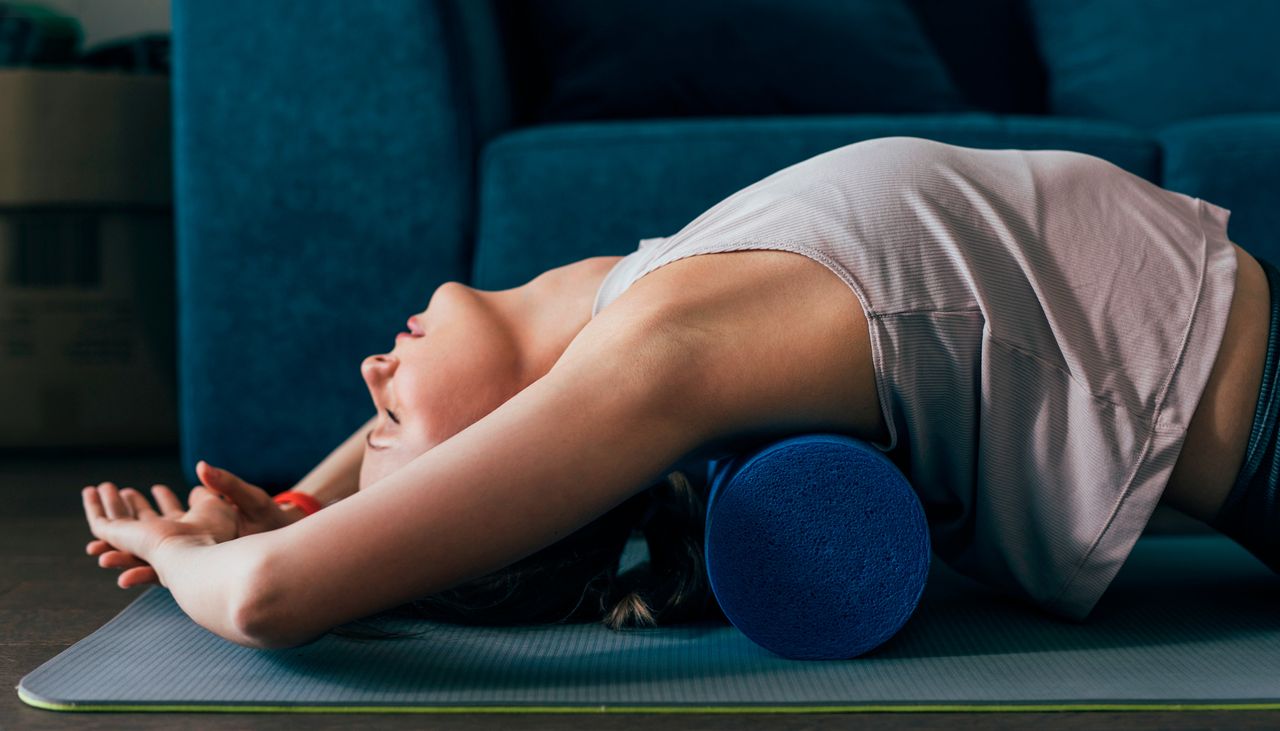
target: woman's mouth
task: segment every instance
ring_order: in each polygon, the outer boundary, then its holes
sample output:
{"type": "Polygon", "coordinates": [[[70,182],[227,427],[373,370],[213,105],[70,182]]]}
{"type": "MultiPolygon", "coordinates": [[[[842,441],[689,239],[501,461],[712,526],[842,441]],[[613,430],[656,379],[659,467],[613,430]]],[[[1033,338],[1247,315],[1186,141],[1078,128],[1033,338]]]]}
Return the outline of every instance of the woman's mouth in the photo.
{"type": "Polygon", "coordinates": [[[421,327],[417,322],[415,317],[410,317],[407,321],[407,326],[410,331],[398,333],[395,337],[397,341],[403,337],[421,337],[424,333],[421,327]]]}

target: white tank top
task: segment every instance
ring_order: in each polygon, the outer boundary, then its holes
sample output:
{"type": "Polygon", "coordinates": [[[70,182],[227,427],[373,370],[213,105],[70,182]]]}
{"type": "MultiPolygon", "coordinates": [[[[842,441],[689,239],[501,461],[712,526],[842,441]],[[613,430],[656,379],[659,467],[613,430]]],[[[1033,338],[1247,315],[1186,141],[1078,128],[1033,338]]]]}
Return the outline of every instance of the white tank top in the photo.
{"type": "Polygon", "coordinates": [[[973,149],[913,137],[887,137],[846,145],[789,166],[723,199],[672,236],[643,239],[601,282],[592,317],[641,277],[672,261],[698,254],[750,249],[788,250],[816,259],[848,284],[867,317],[878,393],[890,437],[875,447],[893,455],[923,500],[936,554],[957,571],[1028,600],[1057,616],[1083,621],[1126,559],[1163,493],[1219,348],[1235,287],[1236,259],[1226,232],[1229,210],[1158,186],[1097,157],[1064,150],[973,149]]]}

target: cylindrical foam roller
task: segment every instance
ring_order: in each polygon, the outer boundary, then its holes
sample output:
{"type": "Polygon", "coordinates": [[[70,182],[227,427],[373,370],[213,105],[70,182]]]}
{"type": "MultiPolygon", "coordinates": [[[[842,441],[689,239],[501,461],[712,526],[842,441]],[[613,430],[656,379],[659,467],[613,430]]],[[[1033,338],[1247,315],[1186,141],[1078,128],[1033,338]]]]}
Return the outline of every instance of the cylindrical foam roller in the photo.
{"type": "Polygon", "coordinates": [[[899,468],[874,446],[841,434],[808,434],[775,441],[755,450],[710,463],[705,546],[706,566],[715,598],[731,623],[752,641],[777,654],[792,659],[850,659],[874,649],[896,634],[912,615],[923,592],[930,566],[931,548],[926,519],[920,500],[899,468]]]}

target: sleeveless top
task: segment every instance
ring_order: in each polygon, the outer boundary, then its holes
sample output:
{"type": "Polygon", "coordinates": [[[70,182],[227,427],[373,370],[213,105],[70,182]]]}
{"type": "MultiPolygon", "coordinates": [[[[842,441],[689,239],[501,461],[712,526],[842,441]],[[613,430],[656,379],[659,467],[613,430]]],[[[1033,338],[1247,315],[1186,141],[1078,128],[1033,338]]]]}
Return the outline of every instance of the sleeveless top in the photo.
{"type": "Polygon", "coordinates": [[[598,287],[593,317],[638,279],[669,263],[692,255],[750,249],[788,250],[820,262],[848,285],[867,318],[877,390],[890,438],[874,445],[902,467],[924,505],[935,553],[954,570],[1068,620],[1084,621],[1129,554],[1163,493],[1221,344],[1234,291],[1237,263],[1226,229],[1229,210],[1155,185],[1100,158],[1064,150],[973,149],[912,137],[886,137],[846,145],[786,167],[720,201],[669,237],[648,238],[615,265],[598,287]]]}

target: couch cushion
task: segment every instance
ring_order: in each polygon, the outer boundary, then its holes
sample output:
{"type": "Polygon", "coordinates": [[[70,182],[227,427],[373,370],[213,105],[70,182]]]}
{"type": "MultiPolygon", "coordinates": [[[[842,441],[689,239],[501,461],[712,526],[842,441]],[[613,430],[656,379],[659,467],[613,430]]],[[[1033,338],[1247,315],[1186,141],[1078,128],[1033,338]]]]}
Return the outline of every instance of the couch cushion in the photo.
{"type": "Polygon", "coordinates": [[[1164,148],[1162,184],[1166,188],[1201,198],[1230,210],[1228,233],[1231,240],[1256,256],[1261,256],[1280,266],[1280,113],[1250,115],[1226,115],[1170,125],[1156,134],[1164,148]]]}
{"type": "Polygon", "coordinates": [[[473,213],[472,154],[463,119],[449,112],[459,92],[450,60],[452,26],[443,18],[441,4],[414,0],[296,5],[248,0],[174,3],[174,125],[180,433],[183,468],[194,485],[197,458],[225,465],[264,488],[291,486],[373,413],[372,402],[357,368],[362,357],[386,350],[409,313],[421,310],[435,285],[468,273],[473,213]]]}
{"type": "Polygon", "coordinates": [[[1044,70],[1032,39],[1024,0],[984,0],[980,2],[958,2],[954,0],[907,0],[932,44],[966,99],[983,111],[1025,114],[1039,114],[1045,111],[1044,86],[1044,70]]]}
{"type": "Polygon", "coordinates": [[[1148,127],[1208,114],[1280,110],[1280,2],[1268,0],[1029,0],[1031,25],[1048,71],[1048,100],[1051,113],[1105,118],[1148,127]]]}
{"type": "Polygon", "coordinates": [[[1061,120],[973,113],[961,115],[927,115],[651,121],[549,125],[510,132],[494,139],[482,153],[478,228],[473,275],[474,287],[493,289],[518,286],[547,269],[587,257],[625,254],[636,249],[639,239],[672,234],[724,197],[782,168],[834,148],[867,139],[896,135],[919,136],[957,145],[988,148],[1069,149],[1096,155],[1153,181],[1158,171],[1158,150],[1155,141],[1126,127],[1087,120],[1061,120]]]}
{"type": "Polygon", "coordinates": [[[521,122],[685,116],[878,112],[937,112],[969,109],[904,0],[741,0],[731,4],[657,0],[642,2],[599,2],[595,0],[540,0],[536,2],[510,2],[501,6],[513,51],[513,71],[528,94],[521,122]]]}

